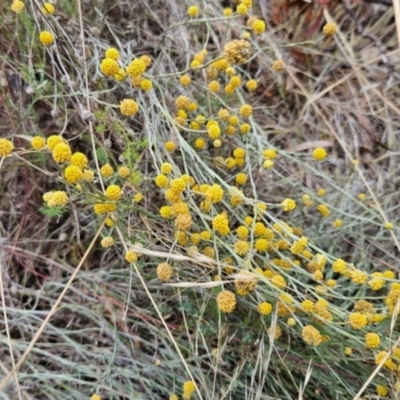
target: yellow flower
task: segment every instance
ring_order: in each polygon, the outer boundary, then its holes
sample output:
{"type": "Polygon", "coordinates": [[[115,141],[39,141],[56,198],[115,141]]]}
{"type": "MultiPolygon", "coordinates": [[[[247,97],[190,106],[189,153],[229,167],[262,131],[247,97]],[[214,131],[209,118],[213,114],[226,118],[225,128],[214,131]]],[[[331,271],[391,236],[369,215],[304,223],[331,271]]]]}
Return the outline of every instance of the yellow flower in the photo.
{"type": "Polygon", "coordinates": [[[230,8],[225,8],[224,7],[223,14],[225,17],[229,17],[232,16],[233,12],[234,11],[230,8]]]}
{"type": "Polygon", "coordinates": [[[12,151],[14,149],[14,145],[10,140],[6,139],[0,139],[0,157],[4,157],[9,155],[12,151]]]}
{"type": "Polygon", "coordinates": [[[39,36],[39,39],[42,44],[46,46],[52,45],[54,41],[54,37],[52,33],[48,31],[42,31],[39,36]]]}
{"type": "Polygon", "coordinates": [[[81,169],[80,168],[73,165],[67,166],[64,172],[65,179],[70,183],[75,184],[79,182],[83,177],[83,173],[81,169]]]}
{"type": "Polygon", "coordinates": [[[267,332],[270,337],[273,335],[273,339],[278,339],[280,338],[282,334],[282,328],[276,325],[273,327],[271,327],[267,329],[267,332]]]}
{"type": "Polygon", "coordinates": [[[151,90],[153,86],[151,81],[147,79],[143,79],[141,82],[140,86],[143,91],[147,91],[146,92],[151,90]]]}
{"type": "Polygon", "coordinates": [[[302,337],[305,342],[310,345],[318,346],[323,342],[322,337],[319,331],[314,327],[310,325],[307,325],[303,328],[302,333],[302,337]]]}
{"type": "Polygon", "coordinates": [[[176,148],[176,146],[174,142],[172,141],[167,141],[164,145],[165,149],[169,152],[173,152],[176,148]]]}
{"type": "Polygon", "coordinates": [[[377,385],[376,387],[376,391],[379,397],[387,397],[389,393],[389,391],[386,386],[381,385],[377,385]]]}
{"type": "Polygon", "coordinates": [[[202,139],[201,138],[197,138],[195,141],[194,145],[196,149],[201,150],[204,148],[206,142],[202,139]]]}
{"type": "Polygon", "coordinates": [[[57,144],[58,145],[59,143],[63,143],[64,141],[62,137],[57,135],[52,135],[48,138],[47,139],[47,146],[49,149],[49,150],[53,151],[57,144]]]}
{"type": "Polygon", "coordinates": [[[115,211],[116,207],[116,205],[114,204],[104,203],[94,204],[94,211],[95,213],[101,215],[99,214],[109,213],[115,211]]]}
{"type": "Polygon", "coordinates": [[[90,400],[102,400],[101,396],[98,394],[93,394],[90,398],[90,400]]]}
{"type": "Polygon", "coordinates": [[[239,87],[241,84],[241,78],[238,76],[232,76],[230,80],[229,84],[235,88],[239,87]]]}
{"type": "Polygon", "coordinates": [[[254,246],[257,251],[260,252],[264,252],[268,250],[269,246],[269,244],[267,240],[265,239],[257,239],[255,242],[254,246]]]}
{"type": "Polygon", "coordinates": [[[282,211],[288,212],[293,210],[296,208],[296,204],[294,200],[289,198],[284,199],[280,205],[280,207],[284,210],[282,211]]]}
{"type": "Polygon", "coordinates": [[[144,63],[146,67],[146,68],[150,67],[150,66],[152,62],[152,60],[150,56],[145,54],[140,57],[140,61],[141,59],[144,63]]]}
{"type": "Polygon", "coordinates": [[[269,169],[273,168],[274,164],[275,163],[271,160],[268,160],[268,159],[264,161],[263,164],[263,168],[268,169],[269,169]]]}
{"type": "Polygon", "coordinates": [[[86,169],[83,172],[83,177],[82,179],[88,182],[92,182],[94,179],[94,172],[90,170],[86,169]]]}
{"type": "Polygon", "coordinates": [[[119,67],[118,62],[114,59],[110,58],[107,58],[103,59],[100,65],[100,69],[103,74],[107,76],[115,76],[119,71],[119,67]]]}
{"type": "Polygon", "coordinates": [[[167,219],[171,218],[173,214],[172,212],[172,208],[169,206],[164,206],[160,208],[159,212],[161,216],[162,217],[166,219],[167,219]]]}
{"type": "Polygon", "coordinates": [[[238,185],[244,185],[247,181],[247,175],[244,173],[239,173],[238,175],[237,173],[235,180],[238,185]]]}
{"type": "Polygon", "coordinates": [[[326,218],[329,217],[330,213],[331,213],[328,207],[324,204],[319,204],[317,208],[321,215],[326,218]]]}
{"type": "Polygon", "coordinates": [[[108,248],[112,246],[113,246],[114,242],[114,240],[113,238],[109,236],[110,237],[106,237],[101,240],[101,246],[104,248],[108,248]]]}
{"type": "Polygon", "coordinates": [[[19,14],[24,10],[25,6],[23,2],[19,0],[14,0],[10,7],[12,11],[16,13],[17,14],[19,14]]]}
{"type": "Polygon", "coordinates": [[[284,289],[285,289],[287,284],[286,283],[285,279],[280,275],[274,275],[271,279],[271,284],[276,287],[283,290],[284,289]]]}
{"type": "Polygon", "coordinates": [[[101,167],[100,172],[103,177],[109,177],[113,175],[114,171],[114,170],[110,164],[108,163],[101,167]]]}
{"type": "Polygon", "coordinates": [[[155,183],[157,187],[162,188],[166,188],[168,184],[168,180],[167,176],[163,175],[164,174],[159,174],[155,179],[155,183]]]}
{"type": "Polygon", "coordinates": [[[157,266],[156,272],[158,279],[162,282],[166,282],[170,281],[173,276],[173,274],[174,272],[172,267],[166,262],[162,263],[157,266]]]}
{"type": "Polygon", "coordinates": [[[337,31],[337,26],[335,23],[331,22],[324,25],[323,30],[323,32],[324,36],[329,37],[330,37],[335,35],[337,31]]]}
{"type": "Polygon", "coordinates": [[[263,156],[264,157],[269,160],[274,160],[277,156],[276,150],[272,149],[265,149],[262,154],[263,156]]]}
{"type": "Polygon", "coordinates": [[[343,225],[343,221],[339,219],[336,219],[332,224],[333,227],[335,228],[339,228],[343,225]]]}
{"type": "Polygon", "coordinates": [[[247,238],[249,233],[249,229],[247,227],[243,226],[239,226],[236,230],[236,232],[239,238],[243,240],[247,238]]]}
{"type": "Polygon", "coordinates": [[[131,250],[130,250],[126,252],[125,257],[124,257],[127,262],[131,263],[136,262],[138,258],[138,254],[131,250]]]}
{"type": "Polygon", "coordinates": [[[365,336],[365,343],[368,348],[372,349],[377,348],[380,344],[380,338],[378,334],[369,332],[365,336]]]}
{"type": "Polygon", "coordinates": [[[253,110],[251,106],[247,104],[243,104],[245,105],[242,105],[239,111],[241,116],[244,118],[247,118],[252,115],[253,110]]]}
{"type": "Polygon", "coordinates": [[[44,148],[46,145],[46,141],[43,137],[39,136],[35,136],[32,138],[31,145],[32,147],[37,150],[44,148]]]}
{"type": "Polygon", "coordinates": [[[356,313],[351,313],[349,316],[349,322],[352,328],[356,329],[360,329],[364,328],[367,324],[368,323],[367,318],[365,315],[358,312],[354,312],[356,313]]]}
{"type": "Polygon", "coordinates": [[[71,157],[71,165],[74,165],[82,169],[86,167],[88,164],[88,160],[86,156],[83,153],[79,152],[75,152],[77,153],[73,153],[71,157]]]}
{"type": "Polygon", "coordinates": [[[226,290],[219,292],[216,299],[217,303],[217,305],[219,310],[225,313],[229,313],[233,312],[236,307],[236,298],[234,293],[230,291],[226,290]]]}
{"type": "Polygon", "coordinates": [[[64,206],[68,201],[68,196],[66,192],[64,191],[57,191],[53,192],[50,192],[46,193],[43,197],[46,202],[48,207],[53,207],[64,206]]]}
{"type": "Polygon", "coordinates": [[[251,91],[255,91],[257,89],[258,85],[256,80],[252,79],[248,81],[245,86],[246,86],[247,90],[251,91]]]}
{"type": "Polygon", "coordinates": [[[320,161],[320,160],[324,160],[327,156],[327,151],[323,148],[319,147],[314,149],[312,155],[314,159],[320,161]]]}
{"type": "Polygon", "coordinates": [[[265,22],[261,20],[257,20],[252,24],[252,28],[254,32],[254,33],[258,34],[262,34],[265,30],[266,26],[265,22]]]}
{"type": "Polygon", "coordinates": [[[193,222],[192,218],[190,214],[179,214],[175,220],[175,229],[179,231],[186,231],[190,230],[191,227],[193,222]]]}
{"type": "Polygon", "coordinates": [[[72,155],[71,149],[69,145],[64,143],[59,143],[61,144],[56,145],[52,153],[53,158],[56,163],[62,163],[67,162],[71,160],[71,153],[72,155]]]}
{"type": "Polygon", "coordinates": [[[178,395],[174,394],[172,394],[169,398],[169,400],[179,400],[179,399],[178,395]]]}
{"type": "Polygon", "coordinates": [[[132,99],[125,99],[121,101],[120,106],[120,111],[122,115],[126,116],[130,116],[134,115],[138,112],[139,108],[139,106],[137,102],[132,99]]]}
{"type": "Polygon", "coordinates": [[[111,200],[119,200],[122,194],[122,192],[119,186],[117,185],[111,185],[109,186],[108,186],[105,192],[106,197],[110,199],[111,200]]]}
{"type": "Polygon", "coordinates": [[[180,84],[185,87],[189,85],[190,85],[191,81],[191,79],[189,75],[185,74],[180,77],[180,84]]]}
{"type": "Polygon", "coordinates": [[[55,7],[50,3],[44,3],[42,9],[42,11],[44,15],[53,14],[55,13],[55,7]]]}
{"type": "Polygon", "coordinates": [[[213,184],[205,193],[205,195],[206,199],[212,203],[217,203],[221,201],[222,201],[224,193],[224,192],[220,185],[216,184],[213,184]]]}
{"type": "Polygon", "coordinates": [[[119,51],[115,48],[108,48],[105,52],[105,58],[112,59],[116,61],[118,60],[120,56],[119,51]]]}
{"type": "Polygon", "coordinates": [[[195,383],[192,381],[186,381],[183,385],[183,392],[182,396],[183,400],[190,400],[196,389],[195,383]]]}
{"type": "MultiPolygon", "coordinates": [[[[224,47],[224,56],[227,62],[231,64],[242,64],[246,62],[250,57],[252,52],[252,48],[251,43],[243,39],[238,40],[234,40],[227,43],[224,47]]],[[[237,6],[240,7],[241,5],[237,6]]]]}
{"type": "Polygon", "coordinates": [[[243,4],[239,4],[236,9],[236,12],[240,15],[246,15],[248,11],[248,7],[243,4]]]}
{"type": "Polygon", "coordinates": [[[385,226],[385,228],[389,230],[393,229],[393,224],[390,222],[386,222],[384,226],[385,226]]]}
{"type": "Polygon", "coordinates": [[[208,84],[208,86],[209,90],[214,93],[218,92],[220,88],[220,86],[219,82],[218,82],[214,80],[212,81],[208,84]]]}
{"type": "Polygon", "coordinates": [[[239,240],[235,242],[234,247],[234,252],[239,255],[242,256],[246,254],[247,254],[250,249],[250,243],[247,242],[242,240],[239,240]]]}
{"type": "Polygon", "coordinates": [[[198,16],[199,12],[199,10],[197,6],[192,5],[192,6],[189,7],[187,12],[190,18],[193,18],[198,16]]]}
{"type": "Polygon", "coordinates": [[[286,70],[286,66],[283,60],[275,60],[272,65],[273,70],[278,73],[282,73],[286,70]]]}
{"type": "Polygon", "coordinates": [[[127,74],[131,77],[136,77],[142,75],[146,70],[146,64],[143,59],[134,59],[129,65],[126,69],[127,74]]]}
{"type": "Polygon", "coordinates": [[[212,223],[213,229],[217,231],[219,233],[224,236],[228,234],[229,234],[230,230],[229,225],[229,221],[226,215],[224,214],[219,214],[213,218],[212,223]]]}

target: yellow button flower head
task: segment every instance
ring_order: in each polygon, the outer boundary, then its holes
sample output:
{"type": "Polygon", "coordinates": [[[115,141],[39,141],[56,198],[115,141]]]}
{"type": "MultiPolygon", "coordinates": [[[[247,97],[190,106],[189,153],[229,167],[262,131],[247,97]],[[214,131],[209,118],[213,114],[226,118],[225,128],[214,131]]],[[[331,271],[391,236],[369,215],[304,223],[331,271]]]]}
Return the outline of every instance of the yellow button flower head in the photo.
{"type": "Polygon", "coordinates": [[[118,170],[118,174],[122,179],[126,179],[130,176],[131,172],[131,170],[126,166],[121,166],[118,170]]]}
{"type": "Polygon", "coordinates": [[[240,240],[239,240],[235,242],[234,247],[234,252],[239,255],[242,256],[248,253],[250,249],[250,243],[246,241],[240,240]]]}
{"type": "Polygon", "coordinates": [[[259,304],[258,303],[257,310],[261,315],[269,315],[272,311],[272,306],[270,303],[266,302],[263,302],[259,304]]]}
{"type": "Polygon", "coordinates": [[[199,14],[199,10],[197,6],[192,5],[192,6],[189,7],[187,12],[190,18],[194,18],[198,16],[199,14]]]}
{"type": "Polygon", "coordinates": [[[38,150],[44,148],[46,145],[46,141],[43,137],[39,136],[36,136],[32,138],[31,145],[34,149],[38,150]]]}
{"type": "Polygon", "coordinates": [[[114,59],[110,58],[107,58],[103,59],[100,65],[100,69],[104,75],[113,77],[114,76],[118,73],[120,68],[117,61],[114,59]]]}
{"type": "Polygon", "coordinates": [[[100,215],[101,214],[109,213],[115,211],[117,207],[116,206],[115,204],[104,203],[94,204],[94,211],[95,213],[100,215]]]}
{"type": "Polygon", "coordinates": [[[217,203],[221,201],[222,201],[224,193],[224,192],[220,185],[216,184],[214,184],[206,191],[205,195],[206,199],[212,203],[217,203]]]}
{"type": "Polygon", "coordinates": [[[233,312],[236,307],[236,298],[234,293],[230,291],[226,290],[224,290],[219,293],[216,299],[218,308],[221,311],[225,313],[229,313],[233,312]]]}
{"type": "Polygon", "coordinates": [[[126,252],[125,256],[125,260],[130,263],[136,262],[138,258],[138,254],[131,250],[130,250],[126,252]]]}
{"type": "Polygon", "coordinates": [[[323,30],[323,32],[324,36],[329,37],[330,37],[335,35],[337,31],[337,26],[335,23],[331,22],[324,25],[323,30]]]}
{"type": "Polygon", "coordinates": [[[10,140],[6,139],[0,139],[0,157],[4,157],[9,155],[12,151],[14,149],[14,145],[10,140]]]}
{"type": "Polygon", "coordinates": [[[227,43],[224,47],[224,56],[227,62],[231,64],[242,64],[246,62],[250,58],[252,51],[252,46],[247,40],[241,39],[239,40],[234,40],[227,43]]]}
{"type": "Polygon", "coordinates": [[[167,282],[171,280],[174,272],[172,267],[166,262],[165,262],[158,265],[156,271],[158,279],[162,282],[167,282]]]}
{"type": "Polygon", "coordinates": [[[193,222],[192,218],[190,214],[179,214],[175,220],[175,229],[179,231],[185,231],[183,232],[190,230],[191,227],[193,222]]]}
{"type": "Polygon", "coordinates": [[[114,239],[111,237],[110,236],[103,238],[101,241],[101,246],[104,248],[108,248],[114,245],[114,239]]]}
{"type": "Polygon", "coordinates": [[[232,16],[233,12],[232,8],[225,8],[224,7],[223,14],[225,17],[229,17],[232,16]]]}
{"type": "Polygon", "coordinates": [[[53,151],[57,144],[58,145],[59,143],[63,143],[64,141],[62,137],[57,135],[52,135],[48,138],[47,139],[47,146],[51,152],[52,151],[53,151]]]}
{"type": "Polygon", "coordinates": [[[101,395],[99,394],[93,394],[90,398],[90,400],[102,400],[101,395]]]}
{"type": "Polygon", "coordinates": [[[121,101],[120,106],[120,111],[122,115],[126,116],[130,116],[134,115],[138,112],[139,108],[139,106],[137,102],[132,99],[125,99],[121,101]]]}
{"type": "Polygon", "coordinates": [[[317,208],[321,215],[326,218],[330,216],[331,213],[328,207],[324,204],[319,204],[317,208]]]}
{"type": "Polygon", "coordinates": [[[283,60],[275,60],[272,65],[273,70],[278,73],[282,73],[285,72],[286,68],[286,65],[283,60]]]}
{"type": "Polygon", "coordinates": [[[288,212],[293,210],[296,208],[296,204],[294,200],[289,198],[284,199],[280,205],[280,207],[284,210],[282,211],[288,212]]]}
{"type": "Polygon", "coordinates": [[[94,172],[90,170],[86,169],[83,172],[83,180],[89,182],[93,182],[94,178],[94,172]]]}
{"type": "Polygon", "coordinates": [[[360,329],[364,328],[367,324],[368,323],[367,318],[364,314],[357,312],[353,313],[352,312],[349,316],[349,322],[352,328],[356,329],[360,329]]]}
{"type": "Polygon", "coordinates": [[[81,169],[79,167],[72,165],[71,165],[67,167],[66,168],[64,172],[65,179],[70,183],[75,184],[79,182],[83,177],[83,173],[81,169]]]}
{"type": "Polygon", "coordinates": [[[57,191],[53,192],[50,192],[46,193],[43,197],[46,202],[48,207],[57,207],[64,206],[68,201],[68,196],[66,192],[64,191],[57,191]]]}
{"type": "Polygon", "coordinates": [[[47,2],[43,4],[42,11],[44,15],[54,14],[55,12],[55,8],[53,4],[47,2]]]}
{"type": "Polygon", "coordinates": [[[172,152],[176,149],[176,144],[172,141],[167,141],[164,145],[165,149],[169,152],[171,153],[172,152]]]}
{"type": "Polygon", "coordinates": [[[235,180],[238,185],[244,185],[247,181],[247,175],[244,173],[239,173],[238,175],[237,173],[235,180]]]}
{"type": "Polygon", "coordinates": [[[186,74],[180,77],[180,84],[185,87],[190,85],[191,81],[191,79],[189,75],[186,74]]]}
{"type": "Polygon", "coordinates": [[[119,51],[115,48],[108,48],[105,52],[105,58],[112,59],[116,61],[118,60],[120,56],[119,51]]]}
{"type": "Polygon", "coordinates": [[[54,43],[54,37],[52,33],[48,31],[42,31],[39,36],[39,39],[42,44],[46,46],[49,46],[54,43]]]}
{"type": "Polygon", "coordinates": [[[380,344],[380,338],[378,334],[370,332],[365,335],[365,343],[368,348],[372,349],[377,348],[380,344]]]}
{"type": "Polygon", "coordinates": [[[14,0],[10,7],[12,11],[16,13],[17,14],[19,14],[24,10],[25,6],[23,2],[19,0],[14,0]]]}
{"type": "Polygon", "coordinates": [[[219,214],[213,218],[212,223],[213,229],[219,233],[223,236],[228,235],[230,231],[229,225],[229,221],[226,215],[224,214],[219,214]]]}
{"type": "Polygon", "coordinates": [[[327,157],[327,151],[323,148],[319,147],[314,149],[312,155],[314,159],[318,161],[323,160],[327,157]]]}
{"type": "Polygon", "coordinates": [[[246,15],[248,11],[248,7],[247,6],[243,4],[239,4],[236,9],[236,10],[239,15],[246,15]]]}
{"type": "Polygon", "coordinates": [[[285,279],[280,275],[274,275],[271,279],[271,284],[276,287],[283,290],[284,289],[285,289],[287,284],[286,283],[285,279]]]}
{"type": "Polygon", "coordinates": [[[319,346],[322,342],[322,336],[318,330],[314,327],[310,325],[307,325],[303,328],[302,333],[302,337],[305,342],[310,345],[319,346]]]}
{"type": "Polygon", "coordinates": [[[114,170],[110,164],[108,163],[101,167],[100,172],[102,176],[107,178],[112,176],[114,172],[114,170]]]}
{"type": "Polygon", "coordinates": [[[256,80],[252,79],[248,81],[245,86],[247,89],[247,90],[251,91],[255,91],[257,89],[258,85],[256,80]]]}
{"type": "Polygon", "coordinates": [[[233,86],[235,88],[239,87],[241,84],[241,78],[238,76],[232,76],[229,82],[229,84],[233,86]]]}
{"type": "Polygon", "coordinates": [[[117,185],[109,185],[106,190],[105,193],[106,197],[110,199],[111,200],[119,200],[122,194],[122,192],[121,188],[117,185]]]}
{"type": "Polygon", "coordinates": [[[71,157],[71,165],[74,165],[82,169],[86,167],[88,164],[88,160],[86,156],[82,153],[80,152],[75,152],[77,153],[73,153],[71,157]]]}
{"type": "Polygon", "coordinates": [[[253,110],[251,106],[247,104],[246,104],[242,106],[241,105],[240,112],[239,110],[241,116],[244,118],[247,118],[252,115],[253,110]]]}
{"type": "Polygon", "coordinates": [[[142,75],[146,70],[146,62],[141,59],[134,59],[129,65],[126,70],[127,74],[131,77],[138,76],[142,75]]]}
{"type": "Polygon", "coordinates": [[[188,381],[183,384],[183,392],[182,396],[183,400],[190,400],[196,389],[195,384],[193,381],[188,381]]]}
{"type": "Polygon", "coordinates": [[[140,85],[141,89],[146,92],[150,91],[151,90],[153,86],[151,81],[147,79],[143,79],[140,85]]]}
{"type": "Polygon", "coordinates": [[[252,24],[252,28],[254,32],[254,33],[258,34],[262,34],[265,30],[266,26],[265,22],[261,20],[257,20],[252,24]]]}
{"type": "Polygon", "coordinates": [[[55,146],[55,147],[52,153],[53,158],[56,163],[62,163],[67,162],[71,160],[71,153],[72,155],[71,149],[69,145],[65,143],[60,143],[55,146]]]}
{"type": "Polygon", "coordinates": [[[220,85],[218,81],[214,80],[212,80],[208,85],[209,90],[214,93],[218,92],[220,88],[220,85]]]}

